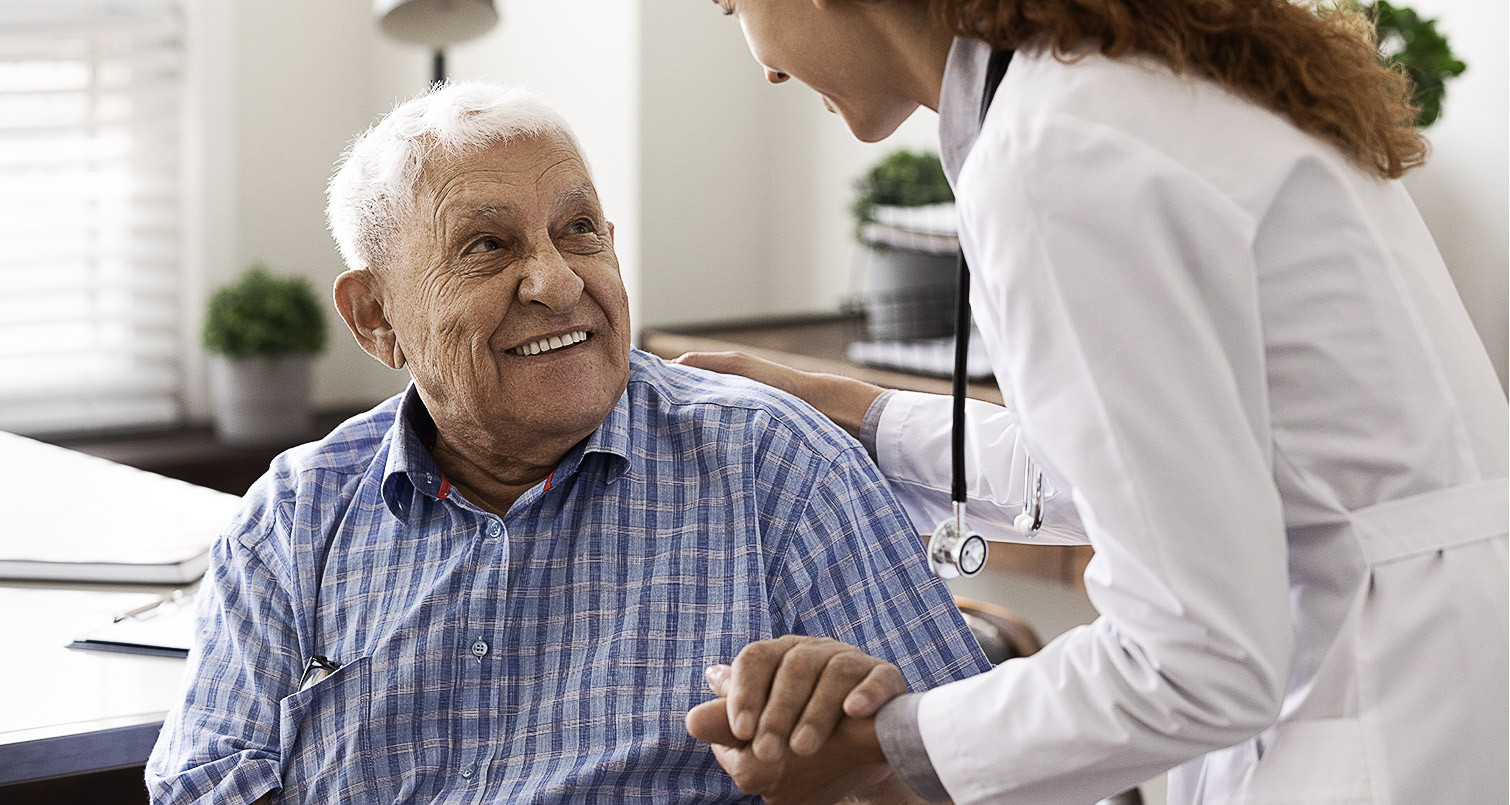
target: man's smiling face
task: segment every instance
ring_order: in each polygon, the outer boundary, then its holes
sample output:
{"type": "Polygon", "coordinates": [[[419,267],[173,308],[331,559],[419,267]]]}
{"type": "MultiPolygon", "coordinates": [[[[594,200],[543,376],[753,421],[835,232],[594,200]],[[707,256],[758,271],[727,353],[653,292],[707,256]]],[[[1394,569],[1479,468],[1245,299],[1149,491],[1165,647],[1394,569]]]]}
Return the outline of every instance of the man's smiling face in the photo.
{"type": "Polygon", "coordinates": [[[450,438],[486,438],[494,449],[522,448],[539,438],[584,437],[596,428],[619,399],[629,376],[630,329],[627,297],[613,248],[612,233],[583,160],[567,138],[550,134],[498,144],[438,161],[427,169],[417,189],[411,213],[399,222],[390,265],[383,268],[384,308],[416,384],[439,430],[450,438]]]}

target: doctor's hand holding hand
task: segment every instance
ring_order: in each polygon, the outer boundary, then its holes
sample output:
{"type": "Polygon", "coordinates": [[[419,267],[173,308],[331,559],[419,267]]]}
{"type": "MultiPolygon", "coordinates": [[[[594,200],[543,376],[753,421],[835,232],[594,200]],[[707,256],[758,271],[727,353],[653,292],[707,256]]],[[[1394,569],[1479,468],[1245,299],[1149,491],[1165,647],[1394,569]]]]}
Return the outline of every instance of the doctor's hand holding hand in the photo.
{"type": "Polygon", "coordinates": [[[854,436],[858,436],[865,415],[871,404],[885,389],[840,375],[806,372],[741,352],[691,352],[683,354],[671,362],[727,374],[740,375],[777,388],[798,397],[811,405],[854,436]]]}
{"type": "MultiPolygon", "coordinates": [[[[776,805],[825,805],[842,800],[846,803],[921,803],[891,772],[877,741],[873,718],[845,718],[836,705],[828,716],[838,723],[830,724],[819,743],[804,746],[803,753],[789,752],[785,739],[771,741],[763,731],[757,739],[762,750],[756,755],[755,743],[737,736],[730,722],[731,667],[722,665],[709,668],[706,673],[710,688],[718,698],[692,708],[685,720],[690,735],[710,743],[716,759],[744,793],[761,795],[764,801],[776,805]]],[[[834,654],[849,654],[858,651],[835,641],[821,641],[849,651],[834,654]]],[[[886,663],[869,657],[877,667],[895,668],[886,663]]],[[[761,726],[765,728],[767,719],[761,718],[761,726]]],[[[798,652],[810,656],[818,652],[798,652]]],[[[896,683],[887,683],[888,691],[896,683]]]]}
{"type": "Polygon", "coordinates": [[[708,684],[717,698],[692,709],[685,720],[690,735],[711,744],[716,758],[743,791],[762,795],[770,803],[829,803],[851,793],[879,802],[919,801],[891,773],[876,737],[873,715],[887,701],[906,692],[906,682],[894,665],[870,656],[851,646],[831,639],[791,635],[748,645],[731,666],[715,666],[707,670],[708,684]]]}

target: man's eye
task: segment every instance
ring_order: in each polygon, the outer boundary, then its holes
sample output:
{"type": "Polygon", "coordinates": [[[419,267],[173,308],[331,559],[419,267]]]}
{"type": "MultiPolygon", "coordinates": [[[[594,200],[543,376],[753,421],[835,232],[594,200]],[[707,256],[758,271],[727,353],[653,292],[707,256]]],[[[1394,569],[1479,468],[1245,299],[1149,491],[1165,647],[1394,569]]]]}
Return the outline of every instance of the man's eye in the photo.
{"type": "Polygon", "coordinates": [[[568,225],[567,230],[568,234],[590,234],[596,232],[596,227],[592,219],[580,218],[568,225]]]}
{"type": "Polygon", "coordinates": [[[484,237],[471,244],[465,251],[466,254],[478,254],[496,250],[502,248],[502,244],[497,238],[489,237],[484,237]]]}

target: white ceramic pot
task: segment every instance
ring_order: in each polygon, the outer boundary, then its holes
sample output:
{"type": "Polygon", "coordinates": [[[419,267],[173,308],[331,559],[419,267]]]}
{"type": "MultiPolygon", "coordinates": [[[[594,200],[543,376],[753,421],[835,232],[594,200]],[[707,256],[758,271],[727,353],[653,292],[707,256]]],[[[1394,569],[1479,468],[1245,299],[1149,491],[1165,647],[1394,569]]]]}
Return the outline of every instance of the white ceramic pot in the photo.
{"type": "Polygon", "coordinates": [[[958,280],[956,257],[952,254],[932,254],[905,248],[889,248],[870,246],[865,297],[868,337],[873,340],[899,340],[944,337],[953,334],[958,280]]]}
{"type": "Polygon", "coordinates": [[[309,382],[310,357],[306,355],[289,355],[275,358],[255,357],[233,360],[211,355],[209,375],[217,439],[230,444],[255,445],[283,443],[291,445],[307,437],[311,429],[309,382]]]}

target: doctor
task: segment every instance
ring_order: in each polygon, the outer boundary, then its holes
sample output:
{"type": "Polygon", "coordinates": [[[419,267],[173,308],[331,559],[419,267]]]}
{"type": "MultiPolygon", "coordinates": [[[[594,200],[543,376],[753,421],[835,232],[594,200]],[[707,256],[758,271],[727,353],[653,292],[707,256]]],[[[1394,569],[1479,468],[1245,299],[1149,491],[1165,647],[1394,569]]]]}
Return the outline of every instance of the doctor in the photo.
{"type": "MultiPolygon", "coordinates": [[[[742,786],[778,801],[811,801],[820,785],[889,767],[920,794],[962,802],[1088,803],[1170,770],[1170,802],[1505,802],[1507,773],[1507,403],[1428,232],[1398,178],[1426,156],[1402,79],[1379,68],[1366,18],[1278,0],[718,0],[738,21],[771,82],[802,80],[866,142],[886,138],[919,104],[939,111],[944,165],[956,192],[974,310],[1008,407],[970,412],[971,522],[988,537],[1009,539],[1022,503],[1022,450],[1031,455],[1054,490],[1043,539],[1063,539],[1077,522],[1096,552],[1084,582],[1101,618],[984,675],[909,696],[880,665],[859,683],[853,652],[796,637],[751,645],[729,671],[712,672],[715,691],[730,694],[692,711],[687,721],[742,786]],[[993,51],[1014,51],[1006,68],[983,123],[980,113],[993,51]]],[[[949,399],[876,388],[727,354],[685,356],[685,363],[753,375],[801,395],[866,441],[923,530],[949,507],[949,399]]]]}

